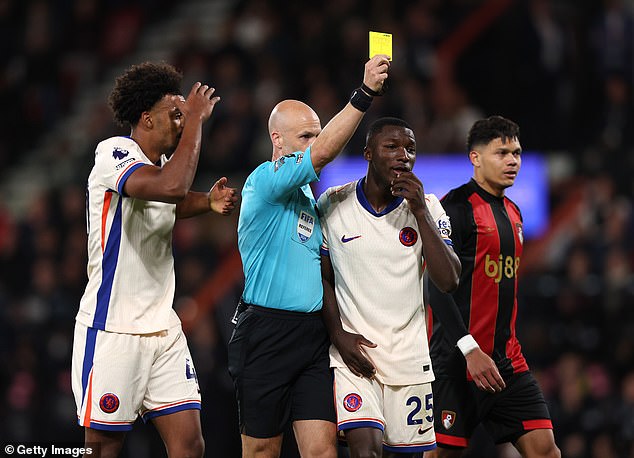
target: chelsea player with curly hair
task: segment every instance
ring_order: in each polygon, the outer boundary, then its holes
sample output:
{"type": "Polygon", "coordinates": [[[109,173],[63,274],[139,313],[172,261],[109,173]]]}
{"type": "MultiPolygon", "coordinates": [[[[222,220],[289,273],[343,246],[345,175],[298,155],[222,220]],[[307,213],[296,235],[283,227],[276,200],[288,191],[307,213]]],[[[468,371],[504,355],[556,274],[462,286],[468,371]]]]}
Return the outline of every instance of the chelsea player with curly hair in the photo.
{"type": "Polygon", "coordinates": [[[211,212],[228,214],[234,209],[237,198],[235,189],[226,186],[227,178],[220,178],[207,193],[190,191],[198,164],[203,123],[209,118],[219,98],[212,87],[196,82],[186,99],[179,93],[182,76],[172,65],[147,63],[132,66],[117,79],[109,100],[115,119],[132,130],[130,135],[109,138],[97,144],[94,165],[88,179],[87,192],[88,256],[88,282],[77,313],[73,347],[72,382],[79,424],[85,427],[85,444],[99,444],[101,458],[118,456],[125,437],[139,415],[146,421],[151,420],[162,437],[170,457],[203,457],[204,449],[199,414],[201,399],[193,363],[179,319],[172,307],[175,289],[174,261],[172,254],[172,232],[176,219],[211,212]]]}

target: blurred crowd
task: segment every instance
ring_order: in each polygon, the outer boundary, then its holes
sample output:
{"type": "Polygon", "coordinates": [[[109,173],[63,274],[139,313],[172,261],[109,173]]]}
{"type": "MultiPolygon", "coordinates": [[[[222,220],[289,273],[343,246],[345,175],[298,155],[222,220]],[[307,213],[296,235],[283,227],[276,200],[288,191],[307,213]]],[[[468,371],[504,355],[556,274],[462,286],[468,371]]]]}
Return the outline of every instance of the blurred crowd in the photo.
{"type": "MultiPolygon", "coordinates": [[[[186,23],[168,59],[185,73],[184,92],[198,79],[213,84],[222,98],[204,132],[203,148],[195,188],[204,190],[223,174],[239,189],[251,169],[271,156],[266,124],[272,105],[284,98],[296,98],[310,103],[325,124],[340,108],[360,81],[367,54],[368,29],[394,33],[393,62],[387,94],[375,102],[358,132],[378,116],[400,116],[414,126],[419,154],[464,152],[465,134],[475,118],[499,113],[520,123],[523,149],[542,152],[551,163],[551,228],[538,239],[528,240],[520,285],[518,333],[531,368],[537,375],[551,408],[557,441],[565,458],[634,457],[634,184],[634,18],[631,0],[580,2],[573,0],[325,0],[321,2],[269,0],[226,1],[232,6],[212,44],[196,23],[186,23]]],[[[14,214],[0,197],[0,441],[82,441],[70,387],[70,358],[74,318],[86,279],[85,183],[96,143],[107,136],[126,133],[116,128],[103,110],[90,128],[95,142],[73,156],[69,181],[31,196],[26,212],[14,214]]],[[[168,22],[180,3],[163,0],[0,0],[0,172],[3,181],[15,172],[53,128],[76,109],[76,99],[104,79],[109,69],[133,55],[143,32],[154,24],[168,22]]],[[[229,319],[242,285],[238,282],[197,317],[187,331],[203,394],[203,427],[209,456],[239,457],[236,407],[226,365],[226,344],[231,331],[229,319]]],[[[227,218],[212,216],[178,222],[173,243],[177,270],[177,310],[183,314],[198,313],[192,299],[235,249],[237,214],[227,218]]],[[[162,443],[151,426],[138,425],[126,444],[126,457],[163,456],[162,443]]],[[[476,436],[470,457],[516,456],[476,436]]],[[[357,133],[343,154],[361,154],[364,138],[357,133]]]]}

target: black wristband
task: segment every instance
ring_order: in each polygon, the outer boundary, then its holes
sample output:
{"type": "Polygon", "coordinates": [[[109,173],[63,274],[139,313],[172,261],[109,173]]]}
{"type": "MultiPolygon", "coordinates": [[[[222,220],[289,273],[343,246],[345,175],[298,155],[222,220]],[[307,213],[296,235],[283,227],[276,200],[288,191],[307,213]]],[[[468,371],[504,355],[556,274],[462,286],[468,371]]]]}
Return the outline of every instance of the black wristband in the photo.
{"type": "Polygon", "coordinates": [[[378,92],[373,90],[363,83],[362,82],[361,89],[362,89],[368,94],[371,96],[381,96],[383,93],[382,89],[380,92],[378,92]]]}
{"type": "Polygon", "coordinates": [[[361,88],[356,88],[352,93],[350,99],[350,104],[355,108],[362,112],[367,111],[371,104],[373,99],[373,97],[364,92],[361,88]]]}

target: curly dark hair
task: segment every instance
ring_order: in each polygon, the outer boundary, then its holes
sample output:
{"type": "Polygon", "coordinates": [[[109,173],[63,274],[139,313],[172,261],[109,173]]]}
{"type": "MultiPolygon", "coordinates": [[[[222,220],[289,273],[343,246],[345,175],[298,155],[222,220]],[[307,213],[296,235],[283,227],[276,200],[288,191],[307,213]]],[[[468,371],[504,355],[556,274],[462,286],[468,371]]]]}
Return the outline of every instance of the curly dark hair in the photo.
{"type": "Polygon", "coordinates": [[[472,151],[474,146],[479,145],[486,145],[496,138],[500,138],[505,142],[508,140],[515,138],[519,139],[520,135],[520,131],[519,127],[515,122],[498,115],[494,115],[487,118],[476,121],[471,128],[468,134],[467,141],[467,152],[472,151]]]}
{"type": "Polygon", "coordinates": [[[134,126],[140,119],[142,113],[149,110],[167,94],[181,94],[180,87],[183,75],[172,64],[145,62],[140,64],[133,65],[115,80],[115,85],[108,99],[109,104],[114,114],[115,121],[123,126],[134,126]]]}

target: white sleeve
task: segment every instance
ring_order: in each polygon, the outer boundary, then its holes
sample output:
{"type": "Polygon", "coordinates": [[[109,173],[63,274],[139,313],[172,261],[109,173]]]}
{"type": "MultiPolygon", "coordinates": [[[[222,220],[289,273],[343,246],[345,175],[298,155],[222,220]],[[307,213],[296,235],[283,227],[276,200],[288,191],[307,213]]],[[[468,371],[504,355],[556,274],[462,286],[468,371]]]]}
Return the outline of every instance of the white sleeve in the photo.
{"type": "Polygon", "coordinates": [[[123,187],[128,177],[139,167],[150,164],[149,160],[145,157],[136,143],[132,140],[126,137],[113,137],[98,144],[95,154],[95,169],[96,175],[103,186],[116,192],[123,195],[123,187]]]}
{"type": "Polygon", "coordinates": [[[450,237],[451,233],[451,225],[449,216],[446,213],[442,205],[438,199],[434,194],[426,194],[427,204],[430,212],[436,224],[441,237],[446,241],[451,241],[450,237]]]}

